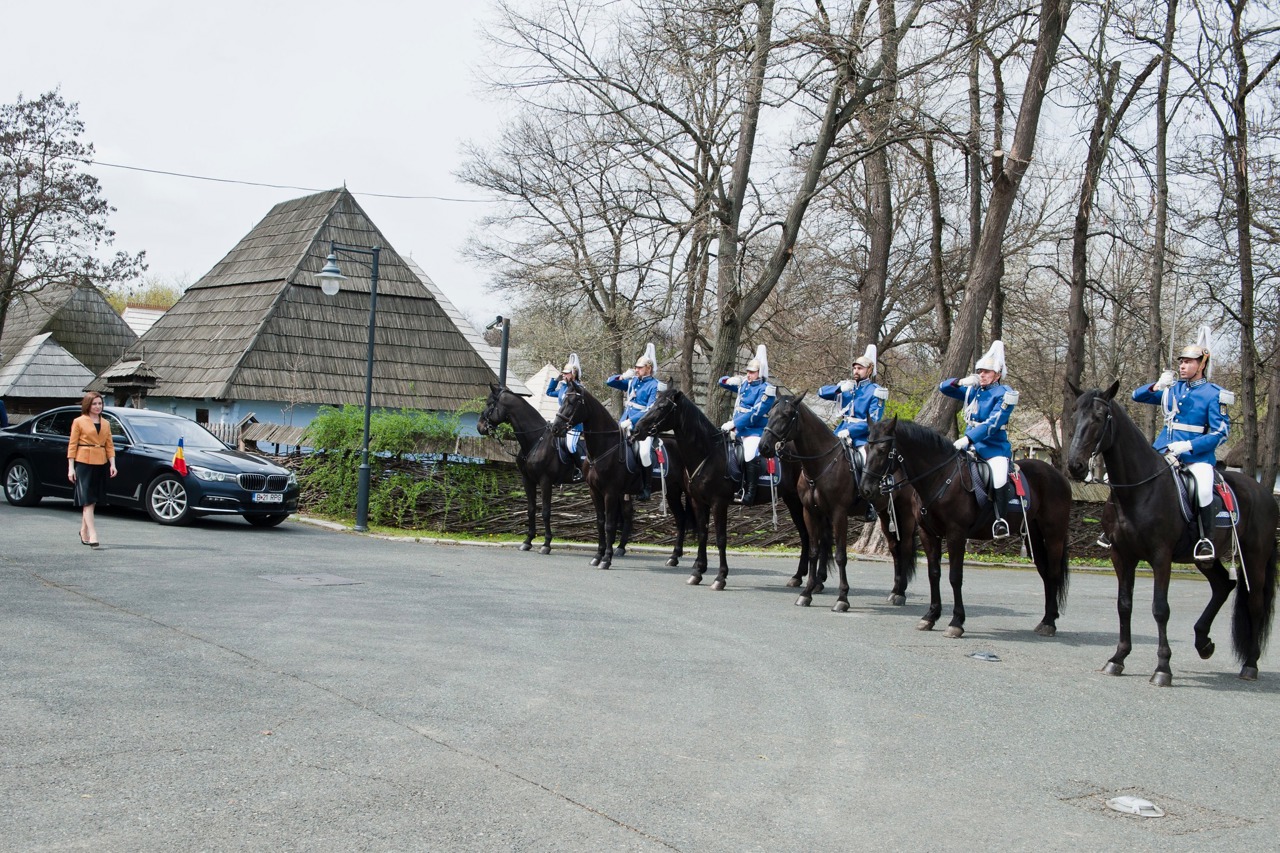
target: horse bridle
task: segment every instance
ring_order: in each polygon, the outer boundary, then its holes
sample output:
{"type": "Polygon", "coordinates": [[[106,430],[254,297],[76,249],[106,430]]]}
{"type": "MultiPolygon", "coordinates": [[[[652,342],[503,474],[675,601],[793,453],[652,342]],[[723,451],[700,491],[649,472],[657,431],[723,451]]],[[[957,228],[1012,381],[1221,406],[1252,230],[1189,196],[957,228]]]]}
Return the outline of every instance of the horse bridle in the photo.
{"type": "MultiPolygon", "coordinates": [[[[1093,459],[1110,450],[1114,444],[1114,401],[1095,398],[1093,402],[1096,404],[1102,402],[1107,406],[1107,417],[1090,458],[1093,459]],[[1103,448],[1103,443],[1110,435],[1111,441],[1103,448]]],[[[1172,474],[1175,470],[1173,465],[1164,465],[1154,475],[1132,483],[1114,483],[1108,478],[1105,484],[1111,489],[1136,487],[1144,485],[1158,479],[1166,470],[1172,474]]]]}
{"type": "MultiPolygon", "coordinates": [[[[572,407],[567,410],[563,404],[558,411],[552,426],[563,423],[566,434],[574,425],[574,420],[585,400],[580,390],[571,389],[566,397],[572,399],[572,407]]],[[[567,398],[565,402],[569,402],[567,398]]]]}

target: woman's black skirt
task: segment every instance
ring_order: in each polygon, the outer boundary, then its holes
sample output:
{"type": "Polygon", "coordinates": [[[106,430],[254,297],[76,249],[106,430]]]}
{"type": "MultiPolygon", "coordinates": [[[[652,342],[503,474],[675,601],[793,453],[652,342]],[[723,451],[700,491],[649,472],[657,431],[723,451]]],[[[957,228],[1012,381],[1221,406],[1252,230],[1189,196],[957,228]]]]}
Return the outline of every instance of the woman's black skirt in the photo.
{"type": "Polygon", "coordinates": [[[105,487],[108,476],[108,464],[98,465],[76,462],[75,467],[76,479],[74,493],[74,504],[79,507],[105,502],[105,487]]]}

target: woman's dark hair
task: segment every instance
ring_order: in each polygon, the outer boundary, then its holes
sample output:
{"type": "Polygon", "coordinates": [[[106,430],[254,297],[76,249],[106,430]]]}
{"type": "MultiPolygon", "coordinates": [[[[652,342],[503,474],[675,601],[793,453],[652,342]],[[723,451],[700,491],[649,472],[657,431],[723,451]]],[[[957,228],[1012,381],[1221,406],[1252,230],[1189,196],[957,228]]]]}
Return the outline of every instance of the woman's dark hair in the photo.
{"type": "Polygon", "coordinates": [[[82,414],[87,415],[90,413],[92,404],[95,399],[102,399],[102,395],[97,392],[89,392],[82,398],[81,405],[82,414]]]}

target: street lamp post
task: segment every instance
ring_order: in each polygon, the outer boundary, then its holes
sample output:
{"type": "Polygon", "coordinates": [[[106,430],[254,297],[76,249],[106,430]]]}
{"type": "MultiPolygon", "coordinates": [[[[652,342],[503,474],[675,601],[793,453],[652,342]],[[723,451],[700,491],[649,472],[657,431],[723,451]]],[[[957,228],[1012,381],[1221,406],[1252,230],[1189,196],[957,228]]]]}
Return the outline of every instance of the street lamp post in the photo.
{"type": "Polygon", "coordinates": [[[499,375],[499,385],[505,388],[507,371],[510,328],[510,319],[500,315],[486,327],[486,331],[501,327],[501,341],[499,375]]]}
{"type": "Polygon", "coordinates": [[[367,531],[370,482],[369,449],[375,343],[376,311],[378,284],[380,246],[368,249],[331,242],[329,254],[321,271],[314,276],[326,296],[336,296],[345,277],[337,264],[337,251],[371,256],[372,262],[368,331],[367,355],[362,448],[358,482],[355,530],[361,532],[367,531]]]}

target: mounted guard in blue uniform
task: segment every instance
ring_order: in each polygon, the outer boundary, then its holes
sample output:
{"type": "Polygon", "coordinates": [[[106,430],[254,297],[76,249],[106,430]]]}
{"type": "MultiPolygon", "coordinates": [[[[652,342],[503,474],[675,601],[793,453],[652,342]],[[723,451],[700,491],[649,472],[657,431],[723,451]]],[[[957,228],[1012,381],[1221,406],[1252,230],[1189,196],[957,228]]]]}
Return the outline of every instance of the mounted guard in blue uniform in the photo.
{"type": "Polygon", "coordinates": [[[776,387],[768,382],[767,350],[763,343],[757,346],[756,356],[747,362],[744,376],[721,376],[717,384],[723,389],[737,394],[732,418],[721,426],[724,432],[731,434],[736,433],[743,445],[744,474],[745,481],[741,504],[750,506],[754,501],[757,482],[760,474],[759,443],[768,419],[768,413],[776,400],[776,387]]]}
{"type": "MultiPolygon", "coordinates": [[[[852,377],[835,384],[819,387],[818,396],[823,399],[837,401],[840,406],[840,420],[834,430],[835,434],[857,449],[859,456],[859,472],[865,462],[865,447],[871,424],[882,420],[889,390],[873,381],[878,372],[877,347],[872,344],[867,346],[864,355],[853,360],[851,369],[852,377]]],[[[869,522],[876,519],[875,507],[868,503],[865,520],[869,522]]]]}
{"type": "MultiPolygon", "coordinates": [[[[572,384],[581,380],[581,368],[578,353],[571,353],[565,363],[559,376],[554,376],[550,378],[545,394],[549,397],[554,397],[561,405],[565,393],[572,384]]],[[[578,449],[582,430],[581,424],[568,429],[563,440],[565,447],[569,454],[581,461],[582,456],[578,449]]],[[[578,482],[582,480],[581,463],[575,466],[573,481],[578,482]]]]}
{"type": "MultiPolygon", "coordinates": [[[[637,360],[634,367],[621,374],[613,375],[606,380],[606,385],[624,392],[624,402],[619,424],[631,442],[630,431],[634,425],[651,407],[660,388],[660,384],[654,375],[656,368],[656,349],[651,341],[645,351],[637,360]]],[[[642,485],[638,500],[649,500],[651,496],[652,456],[653,438],[649,437],[634,445],[642,470],[642,485]]]]}
{"type": "Polygon", "coordinates": [[[988,463],[991,472],[995,518],[992,528],[992,538],[1008,538],[1011,529],[1002,514],[1009,501],[1009,474],[1012,452],[1006,429],[1011,414],[1018,401],[1018,392],[1000,382],[1006,367],[1004,346],[1002,340],[995,340],[986,354],[976,362],[974,375],[944,380],[938,390],[949,397],[963,401],[963,414],[966,424],[965,433],[953,443],[957,450],[971,452],[988,463]]]}
{"type": "Polygon", "coordinates": [[[1202,327],[1196,344],[1185,346],[1178,354],[1178,378],[1170,371],[1164,371],[1155,383],[1139,387],[1132,394],[1133,401],[1161,406],[1164,425],[1152,445],[1174,464],[1187,468],[1195,480],[1200,537],[1193,550],[1194,560],[1214,560],[1215,550],[1212,539],[1214,529],[1213,490],[1216,449],[1229,435],[1229,422],[1223,407],[1234,402],[1234,395],[1208,380],[1211,369],[1208,327],[1202,327]]]}

